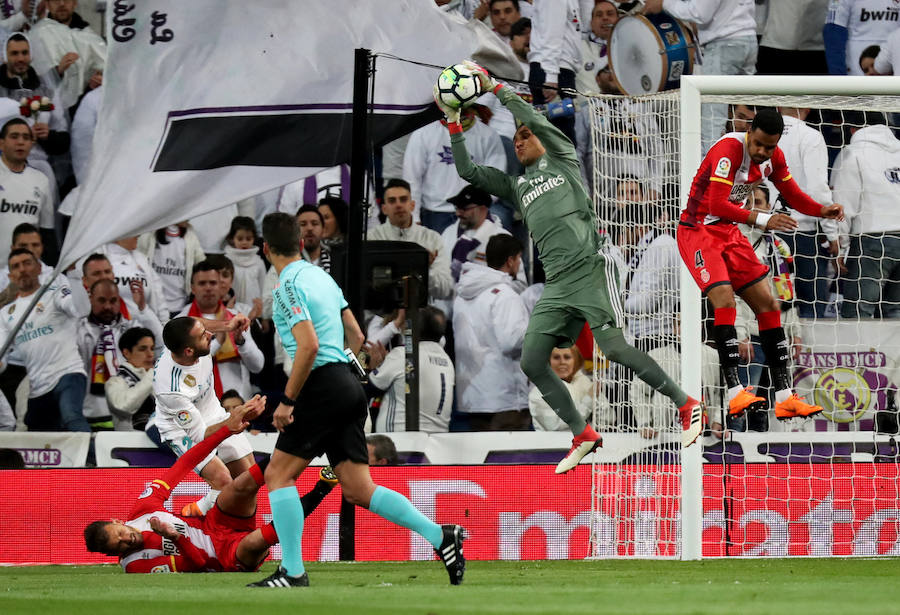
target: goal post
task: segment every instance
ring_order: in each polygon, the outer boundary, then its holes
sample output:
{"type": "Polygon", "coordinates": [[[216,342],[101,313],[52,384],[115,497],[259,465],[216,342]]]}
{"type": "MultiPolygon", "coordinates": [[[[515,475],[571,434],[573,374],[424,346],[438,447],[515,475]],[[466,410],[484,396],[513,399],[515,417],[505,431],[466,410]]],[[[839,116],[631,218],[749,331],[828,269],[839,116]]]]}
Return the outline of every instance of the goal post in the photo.
{"type": "MultiPolygon", "coordinates": [[[[604,433],[604,449],[593,456],[592,552],[595,557],[665,557],[686,560],[723,556],[880,555],[900,553],[900,489],[898,485],[898,434],[879,429],[877,415],[896,405],[896,392],[900,385],[900,319],[848,319],[838,315],[801,317],[795,325],[801,333],[792,375],[797,391],[819,404],[834,397],[823,419],[772,421],[770,430],[734,432],[714,450],[699,445],[681,448],[671,403],[657,395],[635,398],[632,379],[595,353],[595,368],[609,399],[595,400],[595,424],[616,423],[604,433]],[[642,416],[657,415],[653,429],[642,430],[642,416]],[[832,359],[841,367],[829,370],[823,366],[832,359]],[[881,368],[864,369],[866,360],[881,368]],[[866,391],[854,389],[854,377],[866,391]]],[[[818,119],[810,125],[840,142],[830,143],[829,174],[836,154],[849,144],[850,111],[900,112],[900,77],[762,76],[683,76],[680,90],[639,97],[595,95],[585,96],[590,128],[587,178],[602,227],[619,253],[620,279],[628,319],[637,291],[633,271],[654,232],[642,239],[624,231],[632,224],[674,237],[676,222],[704,153],[703,135],[711,128],[705,110],[711,104],[812,108],[818,119]],[[631,180],[643,186],[644,213],[623,215],[630,205],[618,189],[631,180]]],[[[710,349],[704,343],[704,306],[698,288],[679,257],[674,267],[668,259],[654,264],[657,271],[672,269],[674,287],[655,290],[667,300],[647,299],[649,306],[680,305],[680,329],[657,331],[658,342],[647,345],[665,371],[678,375],[683,388],[694,398],[724,387],[710,379],[710,349]],[[678,348],[677,356],[658,352],[657,343],[678,348]]],[[[640,347],[642,326],[627,326],[626,337],[640,347]]],[[[724,425],[726,402],[720,398],[714,404],[724,425]]],[[[831,281],[839,306],[840,288],[836,271],[831,281]]]]}

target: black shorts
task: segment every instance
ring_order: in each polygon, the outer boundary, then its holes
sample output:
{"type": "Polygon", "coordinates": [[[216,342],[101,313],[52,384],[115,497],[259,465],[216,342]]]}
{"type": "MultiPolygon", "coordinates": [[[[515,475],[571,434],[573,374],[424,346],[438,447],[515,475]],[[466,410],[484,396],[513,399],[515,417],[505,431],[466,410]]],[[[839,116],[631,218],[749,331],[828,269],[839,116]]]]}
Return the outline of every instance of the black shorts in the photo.
{"type": "Polygon", "coordinates": [[[310,460],[324,453],[333,467],[345,460],[368,464],[368,452],[364,432],[364,427],[367,411],[367,401],[362,385],[347,363],[330,363],[312,370],[299,395],[293,414],[294,421],[278,436],[275,448],[291,455],[310,460]]]}

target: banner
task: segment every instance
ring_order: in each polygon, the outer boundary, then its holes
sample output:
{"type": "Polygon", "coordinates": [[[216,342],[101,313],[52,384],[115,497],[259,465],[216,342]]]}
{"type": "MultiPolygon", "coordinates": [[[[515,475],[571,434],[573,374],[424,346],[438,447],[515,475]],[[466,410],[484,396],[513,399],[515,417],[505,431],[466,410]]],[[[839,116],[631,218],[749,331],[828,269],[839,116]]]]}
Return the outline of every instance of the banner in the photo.
{"type": "Polygon", "coordinates": [[[216,0],[114,0],[106,10],[109,45],[103,98],[93,145],[93,156],[59,260],[66,265],[106,242],[188,219],[349,161],[355,48],[366,48],[377,54],[370,132],[374,143],[386,142],[440,117],[430,94],[440,69],[397,61],[384,53],[442,67],[485,52],[484,57],[503,67],[513,51],[486,28],[470,25],[439,10],[432,0],[258,0],[250,4],[216,0]]]}
{"type": "MultiPolygon", "coordinates": [[[[723,466],[704,466],[703,556],[900,555],[898,469],[895,464],[845,464],[735,464],[723,478],[723,466]]],[[[587,468],[562,477],[552,474],[553,466],[448,466],[371,468],[374,481],[408,496],[416,507],[438,523],[462,523],[472,536],[465,544],[466,557],[478,560],[579,559],[590,555],[591,473],[587,468]]],[[[148,481],[159,476],[159,470],[133,469],[59,470],[0,471],[0,564],[115,562],[111,558],[85,552],[82,528],[95,519],[123,518],[148,481]]],[[[621,468],[619,479],[599,482],[600,512],[594,520],[601,556],[676,556],[678,506],[677,466],[629,466],[621,468]]],[[[356,511],[356,557],[360,560],[431,560],[434,550],[419,537],[364,510],[356,511]]],[[[338,559],[339,487],[304,521],[304,557],[309,561],[338,559]]],[[[193,475],[177,486],[169,503],[173,512],[204,494],[209,487],[193,475]]],[[[258,523],[272,519],[264,488],[258,496],[258,523]]],[[[301,495],[314,484],[318,474],[310,470],[297,483],[301,495]]],[[[281,558],[277,547],[271,556],[281,558]]]]}
{"type": "Polygon", "coordinates": [[[83,467],[86,463],[91,434],[87,433],[63,432],[0,432],[0,448],[13,449],[20,452],[27,468],[62,468],[83,467]]]}
{"type": "Polygon", "coordinates": [[[798,394],[825,408],[820,418],[816,418],[816,431],[873,430],[877,412],[890,413],[894,418],[897,412],[896,395],[900,380],[900,323],[887,319],[882,320],[803,321],[803,350],[800,354],[794,370],[794,385],[798,394]]]}

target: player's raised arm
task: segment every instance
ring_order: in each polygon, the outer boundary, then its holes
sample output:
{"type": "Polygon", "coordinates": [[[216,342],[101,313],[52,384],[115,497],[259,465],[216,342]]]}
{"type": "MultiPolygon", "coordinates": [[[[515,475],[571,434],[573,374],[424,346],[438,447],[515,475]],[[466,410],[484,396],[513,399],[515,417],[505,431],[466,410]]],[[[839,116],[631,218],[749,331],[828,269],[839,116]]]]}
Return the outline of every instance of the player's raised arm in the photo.
{"type": "Polygon", "coordinates": [[[489,166],[477,165],[472,161],[465,145],[464,130],[460,120],[460,110],[444,104],[435,85],[435,102],[446,117],[448,130],[450,134],[451,147],[455,166],[460,177],[472,184],[504,200],[513,201],[514,193],[514,186],[511,178],[504,172],[489,166]]]}
{"type": "Polygon", "coordinates": [[[574,145],[568,137],[548,120],[546,116],[538,111],[509,88],[491,78],[486,70],[475,63],[467,61],[463,63],[475,73],[481,81],[483,91],[490,91],[505,105],[517,120],[528,127],[540,140],[547,151],[558,156],[569,156],[577,161],[577,156],[574,145]]]}
{"type": "Polygon", "coordinates": [[[840,221],[844,219],[843,207],[838,204],[823,205],[814,200],[802,190],[793,178],[787,165],[782,151],[778,147],[772,157],[773,172],[771,178],[776,188],[790,207],[804,214],[816,217],[834,219],[840,221]]]}

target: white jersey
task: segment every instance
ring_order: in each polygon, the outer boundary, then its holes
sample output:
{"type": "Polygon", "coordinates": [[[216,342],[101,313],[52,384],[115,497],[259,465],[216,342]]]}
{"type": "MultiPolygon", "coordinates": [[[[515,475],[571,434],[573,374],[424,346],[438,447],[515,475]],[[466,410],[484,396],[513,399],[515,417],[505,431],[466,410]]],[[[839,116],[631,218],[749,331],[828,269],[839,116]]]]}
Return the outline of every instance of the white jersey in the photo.
{"type": "MultiPolygon", "coordinates": [[[[60,275],[53,282],[32,311],[28,315],[22,327],[16,335],[12,348],[17,356],[21,358],[28,372],[30,389],[29,396],[33,398],[46,394],[54,388],[62,376],[72,373],[86,375],[76,343],[77,335],[77,323],[82,315],[78,309],[67,281],[60,275]]],[[[25,312],[34,296],[17,297],[17,299],[0,310],[0,340],[5,340],[12,328],[25,312]]]]}
{"type": "MultiPolygon", "coordinates": [[[[224,361],[219,361],[217,366],[223,392],[232,389],[236,390],[243,399],[249,399],[252,394],[252,387],[250,381],[250,373],[257,374],[263,369],[265,357],[248,331],[243,337],[245,343],[235,348],[240,355],[240,358],[224,361]]],[[[246,314],[250,311],[237,302],[234,309],[227,310],[232,317],[240,313],[246,314]]],[[[210,344],[210,357],[215,357],[221,346],[215,337],[210,344]]],[[[187,305],[179,312],[178,316],[188,316],[192,305],[187,305]]],[[[209,320],[216,320],[218,316],[214,313],[206,313],[201,316],[209,320]]]]}
{"type": "MultiPolygon", "coordinates": [[[[167,347],[158,360],[154,371],[153,392],[156,403],[155,423],[163,440],[167,442],[176,454],[182,454],[194,444],[204,439],[206,427],[225,420],[229,416],[216,397],[213,380],[213,365],[210,355],[200,357],[194,365],[187,366],[176,363],[167,347]]],[[[225,440],[218,448],[219,457],[226,463],[239,459],[253,451],[244,434],[237,434],[225,440]]],[[[214,452],[195,467],[198,472],[209,462],[214,452]]]]}
{"type": "MultiPolygon", "coordinates": [[[[106,256],[110,262],[113,270],[114,280],[118,287],[119,295],[128,307],[129,311],[136,310],[136,306],[131,289],[131,282],[135,280],[140,281],[144,289],[144,296],[147,304],[157,316],[162,324],[170,320],[163,295],[162,284],[157,274],[144,254],[138,250],[128,250],[114,243],[108,243],[97,248],[95,252],[106,256]]],[[[87,257],[78,260],[75,266],[68,274],[71,283],[81,285],[77,282],[81,277],[82,267],[87,257]]],[[[79,302],[83,301],[87,296],[86,292],[80,293],[79,302]]]]}
{"type": "MultiPolygon", "coordinates": [[[[403,176],[411,185],[411,195],[416,204],[413,214],[415,220],[419,221],[421,209],[437,212],[454,213],[456,208],[446,200],[459,193],[467,184],[457,173],[452,154],[449,134],[442,122],[434,122],[415,131],[411,135],[404,153],[403,176]]],[[[506,171],[507,159],[499,134],[492,128],[476,119],[471,127],[465,131],[466,146],[474,163],[506,171]]]]}
{"type": "Polygon", "coordinates": [[[875,71],[882,75],[900,75],[900,27],[890,35],[882,45],[879,53],[875,60],[874,65],[875,71]]]}
{"type": "MultiPolygon", "coordinates": [[[[419,346],[419,392],[420,408],[419,431],[431,433],[448,431],[454,392],[455,374],[453,363],[440,344],[432,341],[422,341],[419,346]]],[[[386,432],[405,431],[406,418],[405,405],[406,388],[405,373],[405,350],[401,345],[391,350],[380,367],[370,373],[369,380],[372,385],[385,391],[375,425],[375,432],[386,432]]]]}
{"type": "Polygon", "coordinates": [[[825,24],[832,24],[847,28],[848,36],[846,47],[846,56],[847,74],[862,75],[859,65],[860,56],[867,46],[883,44],[890,34],[900,27],[900,4],[892,0],[831,0],[825,24]]]}
{"type": "Polygon", "coordinates": [[[44,228],[54,228],[54,212],[49,181],[44,174],[29,166],[25,167],[22,172],[15,172],[9,169],[5,163],[0,162],[0,262],[6,263],[9,255],[13,231],[18,224],[27,223],[44,228]]]}
{"type": "Polygon", "coordinates": [[[169,236],[166,244],[157,243],[150,263],[159,278],[165,306],[169,312],[176,312],[182,309],[187,302],[188,295],[185,291],[186,263],[187,257],[185,239],[179,236],[169,236]]]}
{"type": "MultiPolygon", "coordinates": [[[[820,203],[829,204],[833,202],[828,182],[828,157],[826,144],[822,133],[808,125],[798,118],[783,115],[784,131],[778,144],[798,186],[812,198],[820,203]]],[[[838,235],[838,221],[809,216],[791,208],[788,214],[798,222],[798,231],[817,231],[819,224],[830,240],[836,240],[838,235]]]]}
{"type": "Polygon", "coordinates": [[[755,36],[756,28],[755,3],[751,0],[663,0],[663,10],[681,20],[697,24],[700,42],[704,45],[715,41],[733,38],[755,36]]]}

